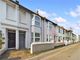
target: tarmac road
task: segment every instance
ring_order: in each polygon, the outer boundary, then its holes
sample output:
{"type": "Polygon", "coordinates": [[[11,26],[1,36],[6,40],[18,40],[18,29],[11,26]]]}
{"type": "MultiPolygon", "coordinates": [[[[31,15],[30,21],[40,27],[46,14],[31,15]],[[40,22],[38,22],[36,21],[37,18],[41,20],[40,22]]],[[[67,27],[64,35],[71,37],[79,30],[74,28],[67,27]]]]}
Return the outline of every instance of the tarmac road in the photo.
{"type": "Polygon", "coordinates": [[[62,48],[55,49],[47,52],[45,52],[34,57],[27,59],[28,60],[80,60],[80,43],[75,43],[77,44],[74,44],[62,47],[62,48]]]}

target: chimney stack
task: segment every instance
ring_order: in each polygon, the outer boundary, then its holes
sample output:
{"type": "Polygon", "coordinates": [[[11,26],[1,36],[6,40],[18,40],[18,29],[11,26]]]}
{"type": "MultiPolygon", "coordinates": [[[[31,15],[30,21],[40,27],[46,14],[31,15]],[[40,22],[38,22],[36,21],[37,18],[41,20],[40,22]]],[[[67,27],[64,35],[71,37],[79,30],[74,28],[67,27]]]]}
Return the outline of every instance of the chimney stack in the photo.
{"type": "Polygon", "coordinates": [[[16,4],[17,2],[19,5],[19,1],[17,0],[16,0],[16,4]]]}
{"type": "Polygon", "coordinates": [[[11,0],[13,1],[19,4],[19,1],[17,0],[11,0]]]}

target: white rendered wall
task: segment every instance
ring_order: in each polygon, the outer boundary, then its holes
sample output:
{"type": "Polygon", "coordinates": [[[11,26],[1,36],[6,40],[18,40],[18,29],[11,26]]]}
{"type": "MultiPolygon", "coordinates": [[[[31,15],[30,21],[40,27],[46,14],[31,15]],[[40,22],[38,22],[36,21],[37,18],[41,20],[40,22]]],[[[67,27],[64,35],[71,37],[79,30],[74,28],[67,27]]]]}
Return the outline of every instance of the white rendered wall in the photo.
{"type": "Polygon", "coordinates": [[[31,44],[31,54],[44,51],[49,50],[54,48],[54,44],[50,42],[35,42],[31,44]]]}
{"type": "MultiPolygon", "coordinates": [[[[27,41],[25,46],[27,47],[25,48],[30,48],[31,44],[30,46],[31,38],[31,13],[28,11],[26,11],[26,18],[24,22],[23,20],[23,23],[20,23],[19,18],[19,6],[11,2],[8,2],[9,5],[9,3],[15,5],[15,18],[11,19],[10,19],[6,16],[7,14],[6,15],[7,11],[6,12],[7,6],[6,8],[7,5],[5,4],[7,3],[2,0],[0,0],[0,23],[2,28],[3,28],[3,32],[6,37],[7,37],[6,34],[7,34],[4,30],[6,30],[6,28],[9,29],[15,30],[17,35],[16,36],[17,38],[15,39],[17,40],[16,43],[17,41],[16,46],[17,44],[16,49],[20,48],[19,47],[18,44],[19,46],[18,38],[19,40],[18,34],[19,30],[23,31],[27,31],[26,40],[27,41]],[[25,24],[22,24],[24,23],[25,21],[25,24]],[[17,32],[17,30],[18,30],[18,31],[17,32]]],[[[8,43],[7,38],[5,38],[6,46],[5,44],[6,48],[8,44],[6,43],[8,43]]],[[[11,11],[10,13],[12,13],[11,11]]],[[[24,10],[24,9],[23,8],[23,10],[24,10]]]]}

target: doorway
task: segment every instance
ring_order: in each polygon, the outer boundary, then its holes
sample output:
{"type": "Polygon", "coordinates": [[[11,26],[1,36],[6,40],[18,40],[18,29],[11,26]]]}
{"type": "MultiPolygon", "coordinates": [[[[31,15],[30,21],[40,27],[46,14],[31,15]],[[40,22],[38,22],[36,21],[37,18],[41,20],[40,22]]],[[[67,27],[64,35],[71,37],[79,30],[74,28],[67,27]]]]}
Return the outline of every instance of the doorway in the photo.
{"type": "Polygon", "coordinates": [[[25,49],[25,31],[19,31],[19,49],[25,49]]]}
{"type": "Polygon", "coordinates": [[[8,48],[15,48],[16,46],[16,35],[15,30],[8,30],[8,48]]]}

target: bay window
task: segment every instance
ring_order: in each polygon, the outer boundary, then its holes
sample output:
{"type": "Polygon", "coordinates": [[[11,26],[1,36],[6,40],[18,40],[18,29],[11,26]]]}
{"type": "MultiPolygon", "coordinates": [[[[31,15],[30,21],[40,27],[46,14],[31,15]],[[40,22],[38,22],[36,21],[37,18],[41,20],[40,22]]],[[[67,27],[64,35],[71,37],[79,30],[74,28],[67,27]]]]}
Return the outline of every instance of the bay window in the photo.
{"type": "Polygon", "coordinates": [[[35,16],[35,25],[36,27],[40,27],[40,21],[41,23],[40,18],[39,16],[35,16]]]}
{"type": "Polygon", "coordinates": [[[35,33],[35,42],[39,42],[40,40],[40,33],[35,33]]]}

